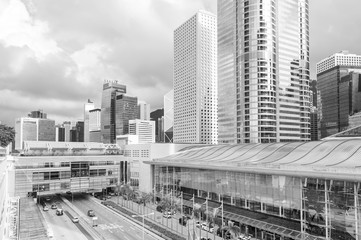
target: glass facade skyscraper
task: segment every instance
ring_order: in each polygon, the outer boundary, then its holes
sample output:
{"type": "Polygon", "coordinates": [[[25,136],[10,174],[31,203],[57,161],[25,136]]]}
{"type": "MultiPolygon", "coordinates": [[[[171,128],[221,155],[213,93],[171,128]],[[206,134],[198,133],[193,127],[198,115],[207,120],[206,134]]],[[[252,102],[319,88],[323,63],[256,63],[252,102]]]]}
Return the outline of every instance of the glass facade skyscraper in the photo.
{"type": "Polygon", "coordinates": [[[116,96],[121,94],[126,93],[126,86],[120,84],[116,81],[111,81],[105,80],[103,86],[102,98],[101,107],[101,141],[104,143],[115,143],[116,135],[116,125],[115,121],[116,117],[115,112],[115,108],[116,96]]]}
{"type": "Polygon", "coordinates": [[[309,105],[310,100],[309,85],[309,33],[308,0],[277,1],[273,0],[266,1],[260,0],[251,1],[247,0],[218,0],[218,9],[218,107],[219,143],[264,143],[271,142],[304,141],[310,140],[309,105]]]}
{"type": "Polygon", "coordinates": [[[361,94],[361,76],[361,56],[350,54],[346,51],[342,51],[342,52],[334,54],[320,61],[317,65],[317,85],[319,102],[318,102],[320,125],[320,133],[321,139],[345,130],[349,127],[349,116],[356,114],[361,110],[360,102],[361,94]]]}

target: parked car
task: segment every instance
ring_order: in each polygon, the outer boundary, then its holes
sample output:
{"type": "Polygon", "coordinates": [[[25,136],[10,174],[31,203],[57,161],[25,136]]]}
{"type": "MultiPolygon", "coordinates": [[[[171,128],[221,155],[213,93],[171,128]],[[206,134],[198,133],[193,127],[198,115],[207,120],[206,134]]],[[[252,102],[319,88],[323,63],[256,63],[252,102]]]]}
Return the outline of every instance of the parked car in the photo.
{"type": "Polygon", "coordinates": [[[51,207],[51,209],[57,209],[57,205],[56,204],[52,204],[51,207]]]}
{"type": "Polygon", "coordinates": [[[63,215],[63,209],[58,208],[56,211],[56,215],[60,216],[63,215]]]}
{"type": "Polygon", "coordinates": [[[168,218],[172,218],[172,213],[170,211],[166,211],[164,212],[163,213],[163,217],[168,218]]]}
{"type": "Polygon", "coordinates": [[[74,223],[78,223],[79,222],[79,218],[75,216],[72,218],[72,222],[74,223]]]}
{"type": "Polygon", "coordinates": [[[43,211],[48,211],[49,209],[47,205],[46,204],[43,208],[43,211]]]}
{"type": "Polygon", "coordinates": [[[87,216],[88,215],[90,217],[94,217],[95,215],[94,211],[92,210],[88,210],[87,216]]]}
{"type": "Polygon", "coordinates": [[[211,224],[203,223],[202,222],[201,227],[202,229],[211,233],[213,233],[214,229],[214,228],[211,224]]]}

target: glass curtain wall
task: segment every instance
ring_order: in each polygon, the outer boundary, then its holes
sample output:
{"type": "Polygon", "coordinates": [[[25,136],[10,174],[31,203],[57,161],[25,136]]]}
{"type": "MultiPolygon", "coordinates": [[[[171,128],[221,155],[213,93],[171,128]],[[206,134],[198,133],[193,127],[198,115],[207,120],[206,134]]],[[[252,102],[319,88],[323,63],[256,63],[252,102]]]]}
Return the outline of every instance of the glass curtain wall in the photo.
{"type": "Polygon", "coordinates": [[[182,192],[185,197],[194,195],[199,198],[208,198],[213,201],[219,202],[223,201],[226,204],[288,219],[300,220],[303,234],[329,239],[350,240],[361,239],[360,208],[360,183],[312,178],[303,178],[288,176],[211,170],[156,166],[154,172],[155,190],[163,195],[173,192],[182,192]]]}

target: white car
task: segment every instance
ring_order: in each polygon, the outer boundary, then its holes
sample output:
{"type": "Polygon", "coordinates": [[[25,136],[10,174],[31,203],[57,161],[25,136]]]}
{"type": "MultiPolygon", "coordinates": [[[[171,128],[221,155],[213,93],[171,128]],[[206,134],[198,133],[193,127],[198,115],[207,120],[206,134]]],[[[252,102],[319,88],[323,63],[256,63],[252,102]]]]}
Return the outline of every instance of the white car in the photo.
{"type": "Polygon", "coordinates": [[[206,223],[202,223],[201,227],[202,229],[211,233],[213,233],[214,229],[212,226],[206,223]]]}
{"type": "Polygon", "coordinates": [[[168,211],[163,213],[163,217],[168,218],[172,218],[172,213],[168,211]]]}
{"type": "Polygon", "coordinates": [[[73,223],[78,223],[79,222],[79,218],[77,217],[73,217],[72,220],[73,223]]]}

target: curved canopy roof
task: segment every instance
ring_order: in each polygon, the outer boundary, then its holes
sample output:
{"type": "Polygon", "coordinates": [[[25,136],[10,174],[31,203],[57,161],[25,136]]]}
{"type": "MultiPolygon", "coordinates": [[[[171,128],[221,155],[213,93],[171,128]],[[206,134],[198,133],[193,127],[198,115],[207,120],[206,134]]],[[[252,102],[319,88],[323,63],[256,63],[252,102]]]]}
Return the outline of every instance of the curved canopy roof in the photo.
{"type": "Polygon", "coordinates": [[[214,145],[187,149],[172,155],[149,162],[150,164],[197,168],[216,169],[221,169],[239,171],[260,171],[269,172],[270,169],[285,172],[290,172],[293,174],[304,171],[309,172],[317,172],[317,175],[334,175],[334,176],[347,174],[350,177],[356,175],[361,179],[361,139],[337,139],[335,140],[304,142],[278,143],[264,144],[248,144],[226,145],[214,145]]]}

